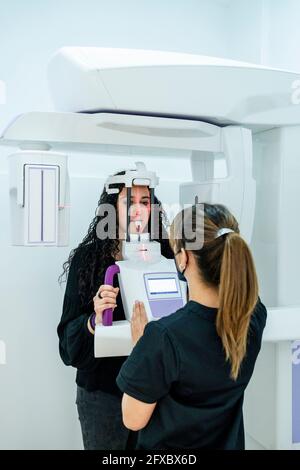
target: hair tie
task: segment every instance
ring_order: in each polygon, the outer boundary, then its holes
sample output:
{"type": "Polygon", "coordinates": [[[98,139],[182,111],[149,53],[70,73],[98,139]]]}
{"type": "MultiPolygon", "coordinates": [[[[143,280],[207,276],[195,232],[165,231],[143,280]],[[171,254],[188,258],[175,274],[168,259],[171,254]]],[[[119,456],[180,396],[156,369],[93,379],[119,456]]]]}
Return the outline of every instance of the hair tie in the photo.
{"type": "Polygon", "coordinates": [[[225,234],[234,232],[235,231],[229,228],[222,228],[218,230],[216,235],[215,238],[217,238],[225,234]]]}

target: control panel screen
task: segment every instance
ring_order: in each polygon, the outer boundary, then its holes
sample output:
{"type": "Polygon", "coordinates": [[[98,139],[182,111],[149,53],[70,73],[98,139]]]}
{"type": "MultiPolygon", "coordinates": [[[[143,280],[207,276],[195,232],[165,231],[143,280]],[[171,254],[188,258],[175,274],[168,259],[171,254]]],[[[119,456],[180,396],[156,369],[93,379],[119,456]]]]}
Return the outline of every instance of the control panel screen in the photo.
{"type": "Polygon", "coordinates": [[[177,283],[176,285],[176,281],[173,277],[171,278],[148,278],[148,285],[149,293],[152,294],[177,294],[178,292],[177,283]]]}

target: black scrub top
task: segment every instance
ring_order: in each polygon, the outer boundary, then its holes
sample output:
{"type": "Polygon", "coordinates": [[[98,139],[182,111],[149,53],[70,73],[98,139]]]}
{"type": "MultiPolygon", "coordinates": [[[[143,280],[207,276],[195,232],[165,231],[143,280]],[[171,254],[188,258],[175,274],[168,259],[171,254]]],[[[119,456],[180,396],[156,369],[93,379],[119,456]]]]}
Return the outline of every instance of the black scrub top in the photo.
{"type": "Polygon", "coordinates": [[[246,356],[243,360],[240,373],[236,381],[230,378],[230,364],[226,360],[221,340],[217,334],[215,325],[217,310],[189,300],[186,306],[169,316],[147,324],[143,335],[122,367],[117,378],[117,383],[121,391],[145,403],[158,403],[146,427],[139,432],[137,449],[244,449],[244,432],[242,408],[245,389],[251,377],[260,347],[267,314],[266,309],[259,299],[251,318],[246,356]]]}

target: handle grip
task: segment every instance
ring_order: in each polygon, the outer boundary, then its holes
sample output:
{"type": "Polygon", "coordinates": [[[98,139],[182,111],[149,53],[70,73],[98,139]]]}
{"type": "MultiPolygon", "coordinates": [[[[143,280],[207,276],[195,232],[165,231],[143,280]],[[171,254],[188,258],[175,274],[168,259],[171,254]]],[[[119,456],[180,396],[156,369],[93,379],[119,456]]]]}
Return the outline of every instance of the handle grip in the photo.
{"type": "MultiPolygon", "coordinates": [[[[113,286],[113,282],[114,278],[115,275],[120,272],[120,269],[118,265],[114,264],[114,265],[109,266],[106,271],[104,280],[104,284],[113,286]]],[[[113,310],[112,308],[108,308],[103,311],[102,322],[103,326],[112,326],[113,322],[113,310]]]]}

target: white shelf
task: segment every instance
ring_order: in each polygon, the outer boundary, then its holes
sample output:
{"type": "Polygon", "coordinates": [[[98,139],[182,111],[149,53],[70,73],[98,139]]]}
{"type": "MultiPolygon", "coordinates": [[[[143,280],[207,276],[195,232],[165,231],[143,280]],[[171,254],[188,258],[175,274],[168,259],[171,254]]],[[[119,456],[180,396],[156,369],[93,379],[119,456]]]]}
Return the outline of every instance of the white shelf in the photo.
{"type": "Polygon", "coordinates": [[[272,342],[291,341],[296,340],[300,338],[300,307],[281,307],[277,308],[267,308],[267,323],[264,332],[263,337],[263,341],[268,342],[272,342]]]}

